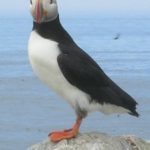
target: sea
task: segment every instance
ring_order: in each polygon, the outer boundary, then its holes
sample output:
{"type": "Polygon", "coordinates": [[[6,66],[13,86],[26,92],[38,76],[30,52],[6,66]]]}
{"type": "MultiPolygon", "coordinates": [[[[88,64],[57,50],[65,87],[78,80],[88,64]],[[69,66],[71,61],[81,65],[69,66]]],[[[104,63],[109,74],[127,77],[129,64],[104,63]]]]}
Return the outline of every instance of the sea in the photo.
{"type": "MultiPolygon", "coordinates": [[[[150,141],[150,17],[138,17],[140,16],[130,17],[126,16],[122,17],[109,17],[95,16],[93,17],[85,16],[74,17],[62,17],[61,21],[66,30],[69,32],[78,45],[92,57],[101,67],[110,78],[115,81],[118,85],[135,98],[138,103],[137,111],[139,112],[140,116],[139,118],[134,117],[127,114],[119,115],[116,114],[107,116],[99,112],[91,113],[83,122],[80,132],[96,132],[105,133],[113,136],[128,135],[134,135],[150,141]]],[[[28,59],[28,41],[32,27],[32,18],[28,17],[1,17],[0,18],[0,150],[25,150],[32,145],[47,138],[49,133],[54,130],[58,130],[70,128],[74,122],[76,118],[74,111],[67,102],[50,89],[40,81],[38,79],[33,72],[28,59]]]]}

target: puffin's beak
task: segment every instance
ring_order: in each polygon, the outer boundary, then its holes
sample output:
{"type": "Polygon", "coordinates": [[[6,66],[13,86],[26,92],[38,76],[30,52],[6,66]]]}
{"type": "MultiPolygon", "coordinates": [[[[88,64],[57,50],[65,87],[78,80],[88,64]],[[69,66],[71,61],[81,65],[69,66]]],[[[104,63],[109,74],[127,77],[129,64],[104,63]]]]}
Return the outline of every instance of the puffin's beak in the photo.
{"type": "Polygon", "coordinates": [[[42,17],[43,15],[43,11],[42,0],[36,0],[35,13],[35,19],[37,23],[41,23],[42,17]]]}

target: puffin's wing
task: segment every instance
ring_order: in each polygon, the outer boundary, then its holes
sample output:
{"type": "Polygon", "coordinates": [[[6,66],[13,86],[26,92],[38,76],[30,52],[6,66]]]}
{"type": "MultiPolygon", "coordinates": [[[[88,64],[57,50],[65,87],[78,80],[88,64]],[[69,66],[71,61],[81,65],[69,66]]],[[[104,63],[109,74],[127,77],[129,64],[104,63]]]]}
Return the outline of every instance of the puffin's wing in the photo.
{"type": "Polygon", "coordinates": [[[92,58],[83,51],[83,50],[76,46],[68,47],[64,45],[59,45],[62,52],[58,57],[57,60],[60,68],[62,72],[65,77],[70,83],[91,96],[91,100],[97,101],[98,102],[102,104],[105,102],[106,103],[113,104],[115,105],[124,107],[134,112],[136,104],[132,97],[131,97],[114,83],[103,71],[92,58]]]}

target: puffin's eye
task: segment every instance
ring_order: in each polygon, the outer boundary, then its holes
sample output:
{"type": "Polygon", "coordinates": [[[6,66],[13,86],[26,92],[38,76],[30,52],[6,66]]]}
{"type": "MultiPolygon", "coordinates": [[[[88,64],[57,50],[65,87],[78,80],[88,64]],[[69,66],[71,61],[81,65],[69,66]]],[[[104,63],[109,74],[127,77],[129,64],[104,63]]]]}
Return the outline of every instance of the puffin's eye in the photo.
{"type": "Polygon", "coordinates": [[[32,0],[30,0],[30,4],[32,5],[32,0]]]}

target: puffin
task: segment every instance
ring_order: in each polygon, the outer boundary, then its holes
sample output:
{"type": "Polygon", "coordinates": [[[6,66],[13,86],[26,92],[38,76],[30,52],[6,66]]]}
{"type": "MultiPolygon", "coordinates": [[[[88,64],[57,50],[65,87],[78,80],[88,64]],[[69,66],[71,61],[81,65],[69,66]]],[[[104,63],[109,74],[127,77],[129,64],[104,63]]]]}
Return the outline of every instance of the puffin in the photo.
{"type": "Polygon", "coordinates": [[[30,36],[28,44],[28,51],[29,61],[31,65],[33,70],[38,77],[38,78],[59,95],[68,102],[75,111],[77,118],[74,124],[71,129],[60,131],[54,131],[49,134],[49,139],[53,142],[58,142],[65,139],[69,140],[70,139],[75,138],[78,134],[80,126],[84,118],[91,112],[97,111],[106,114],[115,114],[127,113],[133,116],[139,117],[139,115],[136,109],[137,102],[126,92],[107,76],[98,64],[84,51],[79,47],[73,39],[64,28],[60,22],[57,1],[55,0],[30,0],[30,10],[33,20],[33,27],[30,36]]]}

